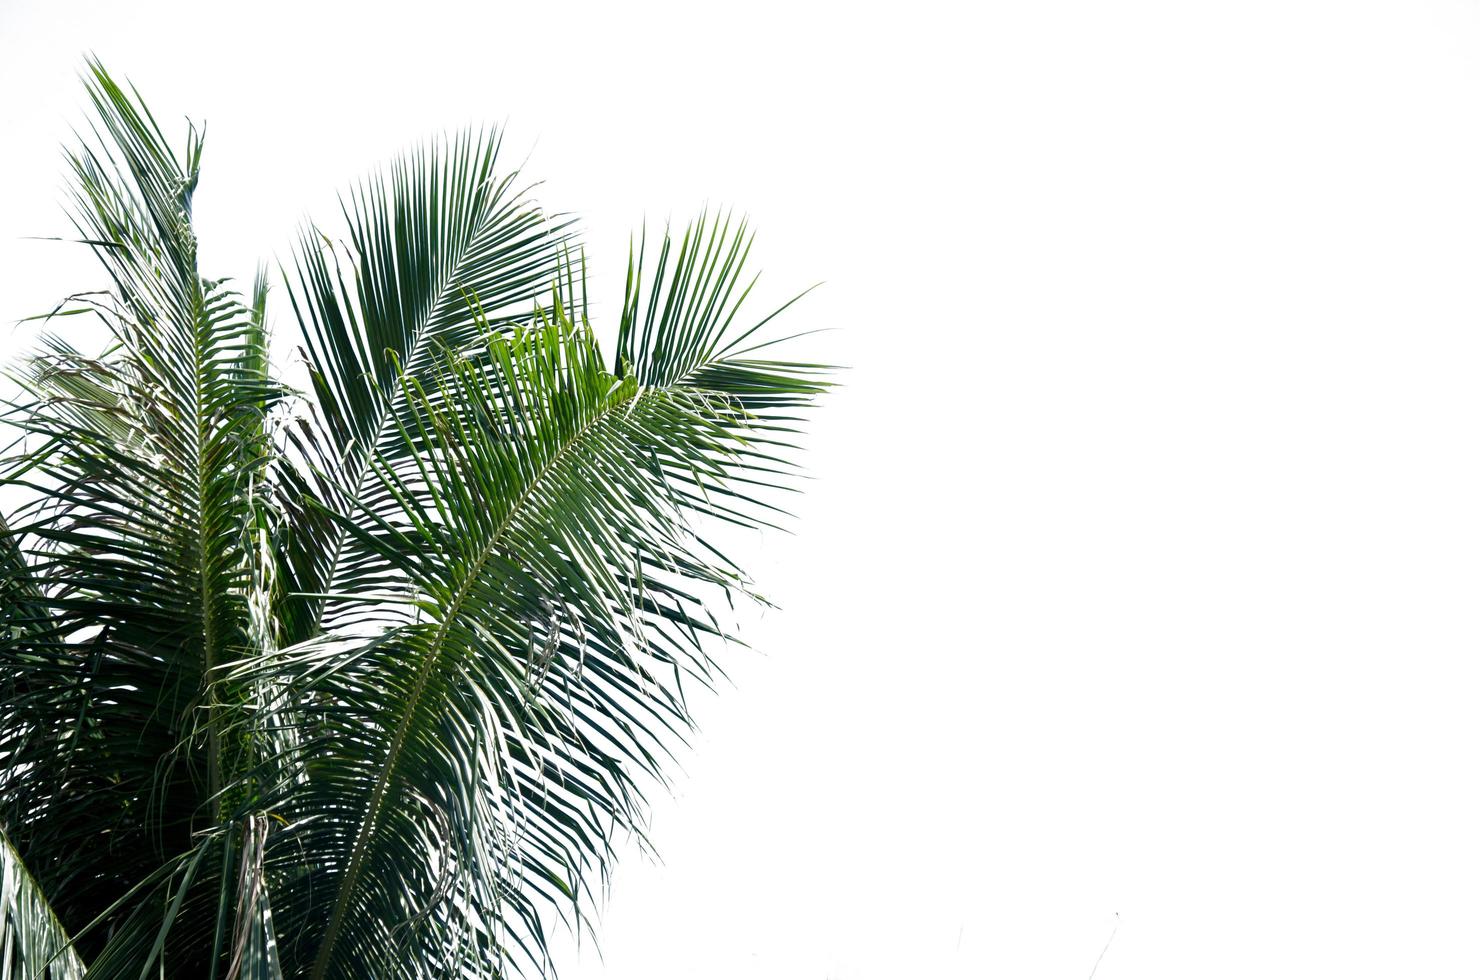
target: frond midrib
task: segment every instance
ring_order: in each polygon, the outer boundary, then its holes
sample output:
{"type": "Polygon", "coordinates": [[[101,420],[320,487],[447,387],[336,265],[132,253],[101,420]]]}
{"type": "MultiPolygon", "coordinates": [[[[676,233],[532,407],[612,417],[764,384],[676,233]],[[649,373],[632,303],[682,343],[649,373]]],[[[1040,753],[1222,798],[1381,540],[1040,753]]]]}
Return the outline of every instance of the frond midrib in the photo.
{"type": "MultiPolygon", "coordinates": [[[[498,193],[489,197],[482,214],[472,223],[473,229],[461,245],[456,256],[427,306],[421,321],[414,327],[404,361],[409,369],[424,351],[436,313],[448,301],[451,288],[459,279],[477,241],[497,214],[498,193]]],[[[371,462],[387,434],[388,426],[403,405],[404,389],[397,384],[383,402],[371,436],[359,448],[353,492],[349,500],[354,507],[365,489],[371,462]]],[[[324,592],[314,600],[315,610],[311,620],[312,628],[318,632],[347,538],[347,530],[341,526],[334,533],[330,558],[323,581],[324,592]]],[[[491,172],[485,179],[485,184],[495,180],[491,172]]]]}
{"type": "Polygon", "coordinates": [[[594,427],[624,405],[635,405],[650,389],[635,386],[630,394],[613,400],[584,424],[538,471],[511,506],[509,511],[476,557],[452,598],[429,648],[424,656],[371,797],[364,821],[351,848],[350,860],[336,896],[334,908],[309,980],[323,980],[351,898],[378,815],[408,733],[415,709],[441,656],[441,647],[483,567],[494,555],[514,520],[535,491],[573,447],[580,443],[594,427]]]}

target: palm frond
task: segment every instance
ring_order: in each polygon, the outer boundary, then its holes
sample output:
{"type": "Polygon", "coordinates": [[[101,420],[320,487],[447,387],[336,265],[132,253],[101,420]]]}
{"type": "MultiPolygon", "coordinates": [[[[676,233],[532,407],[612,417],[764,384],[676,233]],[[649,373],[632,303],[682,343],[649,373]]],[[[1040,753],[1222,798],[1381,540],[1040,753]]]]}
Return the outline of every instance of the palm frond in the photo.
{"type": "Polygon", "coordinates": [[[300,397],[271,379],[265,272],[245,297],[200,273],[191,216],[203,136],[193,126],[177,151],[134,93],[92,62],[87,83],[97,122],[72,156],[76,226],[108,275],[107,289],[78,295],[56,314],[88,314],[107,328],[106,350],[83,350],[51,334],[15,374],[23,393],[4,418],[22,437],[0,463],[0,484],[33,495],[0,526],[0,820],[9,837],[0,856],[5,913],[1,966],[30,969],[46,955],[52,976],[106,980],[164,975],[222,980],[486,977],[548,971],[547,933],[560,919],[580,930],[623,834],[645,841],[646,797],[692,726],[685,686],[713,683],[719,646],[737,642],[717,610],[755,592],[710,535],[716,521],[753,529],[776,523],[800,477],[792,452],[807,409],[828,386],[824,366],[773,359],[761,330],[775,314],[741,327],[751,236],[743,220],[702,216],[680,236],[633,244],[614,360],[605,359],[586,315],[583,269],[572,264],[568,224],[545,217],[497,166],[498,134],[467,134],[431,143],[360,185],[343,200],[344,240],[308,229],[285,276],[312,388],[300,397]]]}
{"type": "Polygon", "coordinates": [[[29,873],[8,840],[0,834],[0,980],[81,980],[86,970],[41,889],[29,873]]]}
{"type": "MultiPolygon", "coordinates": [[[[469,298],[493,321],[527,313],[533,301],[550,287],[561,254],[569,243],[569,221],[547,217],[517,184],[518,174],[497,172],[500,133],[466,133],[429,143],[359,185],[341,202],[347,238],[340,244],[315,226],[305,231],[296,250],[291,294],[316,395],[318,425],[300,428],[292,450],[318,469],[320,479],[299,477],[299,489],[322,497],[325,504],[339,510],[360,505],[375,492],[369,462],[376,456],[402,451],[396,428],[405,404],[399,373],[421,378],[443,351],[477,342],[481,328],[469,298]]],[[[286,544],[292,591],[308,598],[287,601],[284,611],[286,642],[305,640],[319,631],[322,602],[312,597],[329,590],[342,560],[346,539],[343,532],[311,511],[296,513],[286,544]]]]}
{"type": "MultiPolygon", "coordinates": [[[[652,384],[608,370],[583,316],[562,293],[532,328],[485,329],[480,345],[441,350],[437,363],[399,374],[404,410],[392,418],[402,449],[370,458],[376,505],[348,514],[329,514],[362,558],[340,570],[324,636],[246,665],[244,677],[285,685],[285,698],[312,714],[301,763],[308,776],[271,805],[298,829],[281,835],[281,852],[315,856],[281,900],[283,933],[318,937],[311,978],[368,975],[390,963],[406,963],[399,976],[436,976],[438,969],[541,965],[548,913],[579,912],[594,876],[604,876],[615,832],[641,832],[644,810],[640,774],[661,778],[660,760],[690,723],[681,692],[684,675],[706,679],[713,668],[704,644],[726,633],[703,608],[707,592],[747,591],[743,577],[694,534],[688,514],[745,514],[735,483],[774,468],[775,450],[761,447],[774,408],[796,409],[826,386],[803,369],[725,361],[707,341],[676,370],[662,358],[686,344],[675,325],[695,323],[685,305],[711,302],[711,291],[696,291],[648,334],[652,384]],[[308,894],[333,894],[326,920],[308,894]]],[[[673,274],[688,274],[688,251],[673,274]]],[[[719,279],[739,275],[738,260],[719,279]]]]}
{"type": "Polygon", "coordinates": [[[225,980],[282,980],[283,972],[278,954],[265,866],[265,848],[270,820],[265,814],[250,815],[244,826],[239,878],[236,887],[235,923],[230,960],[225,980]]]}
{"type": "Polygon", "coordinates": [[[32,490],[33,500],[14,515],[15,539],[54,623],[37,643],[1,650],[3,672],[26,669],[26,689],[6,702],[0,804],[19,849],[68,922],[88,922],[169,856],[190,850],[192,833],[218,821],[221,787],[244,760],[245,748],[221,743],[221,707],[207,697],[213,670],[250,647],[248,598],[254,576],[250,533],[259,521],[264,464],[263,417],[280,393],[267,378],[262,320],[223,281],[206,279],[198,272],[190,203],[199,177],[201,135],[192,128],[181,153],[172,147],[140,101],[94,62],[86,86],[97,118],[93,136],[70,155],[76,187],[73,218],[111,280],[107,291],[77,298],[75,307],[95,314],[109,329],[110,347],[99,355],[85,354],[54,337],[15,374],[26,399],[10,420],[27,438],[27,451],[10,465],[6,482],[32,490]]]}

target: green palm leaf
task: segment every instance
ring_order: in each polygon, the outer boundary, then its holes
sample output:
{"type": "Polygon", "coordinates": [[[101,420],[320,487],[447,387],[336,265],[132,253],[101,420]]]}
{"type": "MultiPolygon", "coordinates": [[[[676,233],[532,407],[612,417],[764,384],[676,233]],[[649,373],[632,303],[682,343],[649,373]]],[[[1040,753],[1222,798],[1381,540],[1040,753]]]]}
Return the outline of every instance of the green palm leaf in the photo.
{"type": "Polygon", "coordinates": [[[0,834],[0,980],[81,980],[85,971],[82,963],[41,889],[30,875],[8,840],[0,834]]]}
{"type": "Polygon", "coordinates": [[[29,443],[9,478],[37,495],[15,518],[15,540],[56,623],[25,649],[8,648],[6,670],[26,669],[26,690],[7,702],[2,749],[7,760],[0,805],[33,872],[55,895],[67,921],[86,923],[170,856],[190,850],[192,833],[215,824],[230,770],[244,761],[243,748],[221,742],[221,707],[208,696],[213,669],[255,647],[250,624],[251,534],[258,521],[265,450],[263,418],[279,392],[267,379],[262,319],[224,285],[199,274],[190,215],[201,151],[199,133],[191,130],[183,154],[175,153],[143,106],[95,63],[87,87],[99,121],[93,138],[70,156],[77,188],[73,218],[109,276],[109,290],[75,301],[106,325],[111,343],[102,355],[87,355],[54,338],[15,375],[28,399],[12,418],[29,443]]]}
{"type": "MultiPolygon", "coordinates": [[[[419,376],[433,365],[438,351],[476,342],[480,328],[468,298],[475,297],[489,316],[526,314],[533,300],[548,290],[567,239],[568,222],[548,219],[516,184],[518,174],[496,172],[500,135],[466,133],[427,144],[356,187],[342,202],[346,236],[342,250],[317,226],[304,232],[295,255],[295,288],[290,292],[313,381],[319,425],[294,442],[295,449],[319,471],[319,480],[302,476],[301,491],[314,494],[336,509],[373,505],[374,486],[368,475],[372,458],[402,450],[396,427],[405,402],[398,372],[419,376]]],[[[355,561],[343,552],[347,536],[315,511],[295,511],[288,551],[291,588],[305,598],[290,601],[283,613],[287,641],[305,640],[319,631],[322,599],[342,562],[355,561]]]]}
{"type": "MultiPolygon", "coordinates": [[[[667,738],[690,722],[680,695],[682,674],[706,677],[711,667],[702,640],[720,633],[695,594],[746,587],[735,569],[714,557],[687,524],[689,511],[755,521],[752,484],[785,485],[787,469],[775,453],[775,414],[804,404],[825,386],[804,366],[724,360],[715,345],[736,301],[714,298],[741,274],[738,257],[710,285],[668,305],[699,341],[677,370],[663,357],[682,346],[667,322],[656,323],[642,365],[663,382],[647,385],[607,369],[586,325],[572,321],[562,297],[536,327],[486,333],[477,349],[443,350],[439,365],[400,377],[406,414],[395,421],[404,450],[372,459],[380,506],[336,521],[364,557],[339,578],[345,592],[331,604],[335,633],[253,664],[257,679],[294,677],[293,703],[330,706],[312,725],[321,735],[305,747],[307,782],[276,807],[298,813],[302,837],[281,846],[331,859],[303,877],[303,889],[335,894],[311,976],[351,976],[389,962],[439,962],[453,950],[538,963],[544,945],[541,904],[579,901],[589,871],[604,871],[612,831],[641,827],[643,801],[633,776],[656,769],[667,738]],[[450,889],[436,908],[411,913],[404,896],[434,892],[439,880],[450,889]],[[688,315],[687,303],[710,308],[709,321],[688,315]]],[[[655,296],[679,290],[700,252],[736,255],[736,235],[700,222],[655,296]]]]}
{"type": "MultiPolygon", "coordinates": [[[[753,592],[746,575],[705,537],[715,520],[758,529],[784,516],[780,495],[797,489],[794,446],[805,411],[827,386],[824,367],[759,357],[776,342],[757,333],[772,317],[741,321],[751,236],[743,221],[702,217],[679,237],[634,246],[613,361],[596,344],[565,223],[549,220],[496,168],[498,136],[465,135],[426,144],[346,196],[342,241],[310,228],[285,275],[312,390],[290,393],[270,376],[264,273],[246,298],[199,273],[190,218],[202,147],[195,128],[177,153],[139,100],[94,63],[87,84],[98,122],[73,159],[78,230],[108,275],[107,289],[76,296],[63,313],[87,313],[107,328],[107,349],[90,353],[52,335],[15,373],[24,394],[5,417],[21,441],[0,467],[0,482],[33,495],[0,529],[0,819],[15,846],[3,854],[12,931],[28,965],[72,936],[93,978],[175,976],[223,978],[496,977],[547,970],[547,930],[560,919],[582,930],[620,834],[644,840],[645,796],[692,725],[684,686],[713,680],[716,645],[737,642],[716,611],[753,592]]],[[[67,951],[52,961],[56,972],[79,962],[67,951]]]]}

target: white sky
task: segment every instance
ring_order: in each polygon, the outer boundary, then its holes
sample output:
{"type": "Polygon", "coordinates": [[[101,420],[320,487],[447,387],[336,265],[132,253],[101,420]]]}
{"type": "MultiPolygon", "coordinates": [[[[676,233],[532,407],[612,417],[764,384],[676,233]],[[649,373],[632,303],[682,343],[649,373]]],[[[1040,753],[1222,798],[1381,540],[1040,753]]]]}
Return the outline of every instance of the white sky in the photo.
{"type": "MultiPolygon", "coordinates": [[[[83,114],[77,71],[88,49],[137,82],[162,121],[210,120],[197,217],[209,269],[248,278],[258,258],[285,254],[300,217],[331,214],[336,189],[426,133],[475,121],[509,121],[509,146],[550,207],[583,214],[600,316],[617,310],[628,231],[644,217],[686,219],[706,201],[749,211],[772,298],[825,279],[788,322],[834,328],[813,350],[852,369],[817,424],[797,534],[752,545],[755,576],[783,606],[750,629],[765,655],[731,658],[736,688],[699,707],[706,729],[652,826],[667,863],[620,867],[602,925],[604,958],[562,947],[563,976],[577,980],[1086,978],[1120,915],[1097,979],[1472,977],[1480,973],[1480,456],[1480,7],[1475,0],[911,3],[891,12],[790,4],[505,4],[121,3],[0,0],[0,321],[38,312],[96,280],[81,249],[19,236],[62,234],[59,144],[83,114]]],[[[4,328],[0,356],[23,341],[4,328]]]]}

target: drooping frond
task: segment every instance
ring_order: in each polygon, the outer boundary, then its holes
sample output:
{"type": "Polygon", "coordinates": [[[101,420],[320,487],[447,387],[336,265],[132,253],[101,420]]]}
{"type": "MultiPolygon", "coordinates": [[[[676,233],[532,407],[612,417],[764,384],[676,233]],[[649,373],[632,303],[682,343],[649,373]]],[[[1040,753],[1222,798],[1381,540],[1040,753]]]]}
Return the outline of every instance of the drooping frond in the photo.
{"type": "Polygon", "coordinates": [[[251,814],[245,823],[239,864],[240,872],[235,889],[234,931],[225,980],[282,980],[283,974],[278,952],[265,865],[265,845],[271,821],[265,814],[251,814]]]}
{"type": "MultiPolygon", "coordinates": [[[[645,795],[691,727],[684,686],[712,681],[718,647],[735,639],[717,611],[752,586],[709,536],[715,520],[752,528],[773,524],[798,476],[791,451],[804,410],[827,386],[817,365],[769,359],[759,322],[741,320],[751,239],[743,221],[702,217],[679,238],[633,248],[614,360],[604,358],[588,321],[565,225],[549,220],[495,169],[498,137],[465,135],[431,144],[362,184],[343,201],[344,236],[307,231],[286,274],[311,388],[294,397],[271,379],[264,274],[245,298],[199,272],[190,214],[202,148],[197,130],[174,150],[139,99],[93,63],[87,86],[98,122],[73,157],[76,224],[107,274],[106,288],[74,297],[71,308],[105,326],[101,352],[51,337],[15,374],[24,394],[4,419],[22,434],[21,449],[0,461],[0,483],[33,495],[0,529],[0,823],[15,847],[2,855],[13,950],[52,949],[70,934],[93,980],[163,975],[232,980],[501,977],[547,971],[546,934],[561,919],[580,929],[622,834],[644,835],[645,795]]],[[[81,962],[68,950],[51,961],[61,978],[81,962]]]]}
{"type": "Polygon", "coordinates": [[[84,967],[43,893],[7,839],[0,835],[0,980],[83,980],[84,967]]]}
{"type": "MultiPolygon", "coordinates": [[[[296,884],[278,893],[282,932],[315,949],[311,977],[398,976],[492,976],[511,965],[540,966],[549,914],[579,909],[594,877],[604,874],[613,834],[642,828],[642,776],[661,778],[661,758],[690,723],[681,693],[683,676],[707,677],[711,667],[706,641],[724,637],[703,600],[746,586],[742,575],[697,537],[690,519],[709,513],[741,520],[760,483],[785,484],[787,470],[775,444],[776,410],[794,411],[825,387],[807,366],[724,360],[708,340],[680,371],[650,355],[654,384],[608,369],[585,322],[560,296],[534,327],[485,332],[479,344],[440,350],[433,364],[399,375],[404,410],[392,418],[402,449],[370,459],[376,506],[333,517],[359,558],[339,571],[326,635],[245,666],[243,677],[282,684],[285,698],[308,713],[302,780],[270,804],[294,829],[278,835],[277,856],[313,855],[313,864],[282,875],[296,884]]],[[[685,304],[710,303],[710,292],[695,291],[648,335],[657,351],[680,347],[674,324],[692,323],[685,304]]],[[[728,232],[699,225],[692,234],[712,248],[731,248],[728,232]]],[[[737,260],[719,278],[739,276],[737,260]]]]}
{"type": "Polygon", "coordinates": [[[207,697],[214,668],[244,655],[250,645],[248,599],[253,580],[252,530],[258,525],[265,463],[264,416],[279,394],[267,377],[263,319],[224,284],[199,273],[190,206],[199,175],[201,136],[192,128],[182,152],[175,152],[143,105],[94,62],[86,85],[97,117],[93,136],[70,155],[76,188],[72,217],[109,277],[106,290],[76,297],[73,308],[93,313],[109,332],[107,350],[86,354],[54,337],[14,375],[25,395],[8,420],[26,435],[26,452],[8,465],[7,482],[29,488],[34,498],[13,517],[13,535],[51,622],[30,644],[0,648],[0,672],[25,671],[24,687],[6,701],[0,729],[0,811],[22,856],[73,926],[89,923],[168,859],[192,849],[191,834],[219,820],[221,788],[251,752],[220,741],[222,707],[207,697]]]}

